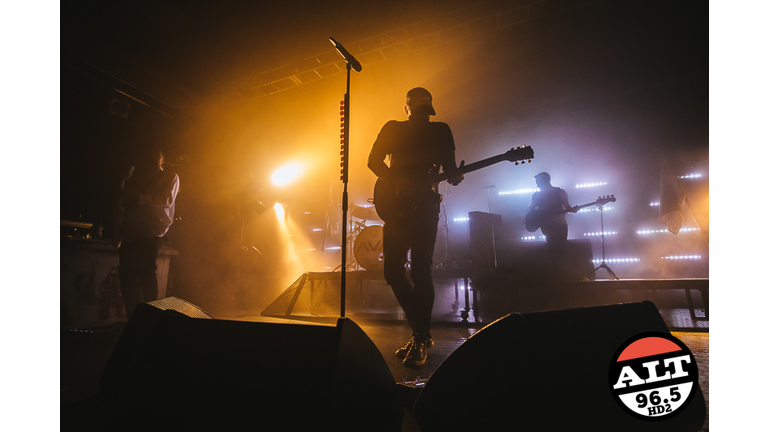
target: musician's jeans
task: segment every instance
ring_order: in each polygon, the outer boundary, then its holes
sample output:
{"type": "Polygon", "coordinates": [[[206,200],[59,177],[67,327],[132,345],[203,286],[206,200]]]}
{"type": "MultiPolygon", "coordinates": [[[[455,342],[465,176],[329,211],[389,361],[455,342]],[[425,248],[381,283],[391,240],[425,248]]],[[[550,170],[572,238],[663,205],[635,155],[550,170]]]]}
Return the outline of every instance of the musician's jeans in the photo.
{"type": "Polygon", "coordinates": [[[431,271],[432,261],[437,232],[439,215],[439,206],[422,210],[405,220],[385,222],[383,230],[384,276],[404,312],[415,337],[419,341],[423,341],[430,337],[431,318],[435,294],[431,271]],[[410,279],[405,275],[409,249],[411,254],[410,279]]]}
{"type": "Polygon", "coordinates": [[[132,314],[134,309],[139,303],[157,300],[158,294],[158,282],[156,274],[157,267],[156,260],[164,238],[160,237],[147,237],[122,243],[119,252],[119,267],[120,287],[128,319],[132,314]]]}

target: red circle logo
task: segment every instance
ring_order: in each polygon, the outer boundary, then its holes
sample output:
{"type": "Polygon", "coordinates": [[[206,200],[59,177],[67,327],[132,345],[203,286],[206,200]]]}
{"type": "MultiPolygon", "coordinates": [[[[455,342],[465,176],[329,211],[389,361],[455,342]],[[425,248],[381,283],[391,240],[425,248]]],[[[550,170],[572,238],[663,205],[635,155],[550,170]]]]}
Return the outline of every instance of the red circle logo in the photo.
{"type": "Polygon", "coordinates": [[[695,360],[690,350],[680,341],[669,334],[655,332],[642,334],[630,339],[618,349],[609,369],[611,390],[615,399],[623,409],[633,416],[646,420],[660,420],[669,418],[680,412],[691,401],[698,385],[698,371],[695,360]]]}

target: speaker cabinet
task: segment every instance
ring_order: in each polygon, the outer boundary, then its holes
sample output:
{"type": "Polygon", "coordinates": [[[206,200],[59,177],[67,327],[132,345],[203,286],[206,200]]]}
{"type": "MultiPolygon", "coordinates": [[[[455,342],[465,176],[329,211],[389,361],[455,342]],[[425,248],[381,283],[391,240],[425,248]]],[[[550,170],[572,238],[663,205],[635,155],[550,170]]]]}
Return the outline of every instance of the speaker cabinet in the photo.
{"type": "Polygon", "coordinates": [[[699,431],[707,415],[704,399],[697,382],[694,398],[685,409],[669,419],[653,421],[636,418],[624,411],[612,395],[608,369],[618,349],[630,338],[651,331],[670,333],[655,306],[648,302],[555,311],[508,315],[490,324],[473,335],[443,362],[429,380],[414,404],[414,416],[423,432],[515,430],[526,431],[582,430],[599,431],[699,431]]]}
{"type": "MultiPolygon", "coordinates": [[[[539,241],[537,242],[516,242],[506,246],[500,256],[499,265],[501,273],[513,276],[516,280],[531,281],[546,281],[552,278],[552,270],[546,242],[539,241]]],[[[568,240],[566,244],[566,251],[564,264],[565,268],[561,269],[563,277],[568,280],[579,281],[584,279],[595,280],[594,270],[596,266],[593,262],[592,244],[589,239],[579,239],[577,240],[568,240]]]]}
{"type": "Polygon", "coordinates": [[[193,308],[183,311],[145,303],[138,305],[112,355],[102,377],[102,398],[129,426],[172,429],[213,430],[278,430],[282,431],[341,430],[400,431],[404,411],[391,372],[377,348],[357,324],[346,318],[338,319],[335,324],[269,323],[208,319],[193,308]]]}

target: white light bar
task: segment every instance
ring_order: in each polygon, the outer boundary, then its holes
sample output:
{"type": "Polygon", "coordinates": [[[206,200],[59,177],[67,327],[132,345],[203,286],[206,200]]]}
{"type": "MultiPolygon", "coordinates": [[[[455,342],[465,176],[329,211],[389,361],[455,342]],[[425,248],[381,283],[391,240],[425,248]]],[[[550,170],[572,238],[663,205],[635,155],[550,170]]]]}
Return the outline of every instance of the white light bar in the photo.
{"type": "MultiPolygon", "coordinates": [[[[576,214],[588,212],[599,212],[601,208],[597,207],[589,207],[591,208],[587,208],[579,209],[579,210],[576,214]]],[[[609,210],[613,210],[614,208],[615,207],[603,206],[603,210],[607,211],[609,210]]]]}
{"type": "MultiPolygon", "coordinates": [[[[610,259],[606,259],[605,262],[608,263],[635,263],[640,261],[640,259],[638,258],[614,258],[610,259]]],[[[602,262],[602,260],[600,259],[592,259],[593,263],[598,264],[602,262]]]]}
{"type": "Polygon", "coordinates": [[[507,191],[500,191],[499,190],[498,195],[507,195],[526,194],[531,194],[539,191],[539,189],[537,188],[526,188],[524,189],[519,189],[507,191]]]}
{"type": "Polygon", "coordinates": [[[341,247],[339,246],[333,246],[331,247],[327,247],[324,249],[329,250],[341,250],[341,247]]]}
{"type": "MultiPolygon", "coordinates": [[[[592,232],[590,233],[584,233],[584,236],[591,237],[597,237],[601,236],[601,232],[592,232]]],[[[611,235],[615,235],[619,234],[615,231],[611,231],[607,232],[604,232],[604,235],[608,236],[611,235]]]]}
{"type": "Polygon", "coordinates": [[[682,255],[678,256],[665,256],[661,257],[661,259],[666,260],[699,260],[703,258],[699,255],[682,255]]]}
{"type": "Polygon", "coordinates": [[[658,207],[660,206],[660,202],[652,202],[648,204],[652,207],[658,207]]]}
{"type": "Polygon", "coordinates": [[[521,237],[521,240],[526,241],[531,241],[544,240],[547,238],[543,235],[539,236],[527,236],[521,237]]]}
{"type": "MultiPolygon", "coordinates": [[[[666,229],[659,229],[657,230],[638,230],[636,233],[640,235],[654,234],[659,233],[668,233],[672,234],[666,229]]],[[[681,228],[679,232],[687,232],[698,231],[701,229],[697,228],[681,228]]]]}
{"type": "Polygon", "coordinates": [[[678,178],[683,179],[695,179],[702,178],[702,174],[698,173],[690,173],[692,174],[687,174],[682,176],[678,176],[678,178]]]}
{"type": "Polygon", "coordinates": [[[312,231],[315,232],[320,232],[325,230],[322,228],[313,228],[312,231]]]}
{"type": "Polygon", "coordinates": [[[454,222],[467,222],[469,221],[469,217],[458,217],[453,219],[454,222]]]}
{"type": "Polygon", "coordinates": [[[594,187],[607,185],[609,183],[605,182],[592,182],[590,183],[583,183],[577,184],[576,183],[575,188],[579,189],[582,188],[589,188],[594,187]]]}

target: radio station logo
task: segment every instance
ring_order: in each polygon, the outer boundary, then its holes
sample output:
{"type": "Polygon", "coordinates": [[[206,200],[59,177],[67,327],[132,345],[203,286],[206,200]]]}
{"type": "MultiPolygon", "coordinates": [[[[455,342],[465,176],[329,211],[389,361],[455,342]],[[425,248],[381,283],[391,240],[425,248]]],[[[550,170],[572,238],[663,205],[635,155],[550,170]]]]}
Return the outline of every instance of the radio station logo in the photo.
{"type": "Polygon", "coordinates": [[[618,404],[633,416],[646,420],[661,420],[670,418],[683,410],[693,397],[698,385],[698,371],[695,360],[690,350],[680,341],[669,334],[653,332],[641,334],[630,339],[619,348],[609,368],[611,391],[618,404]]]}

